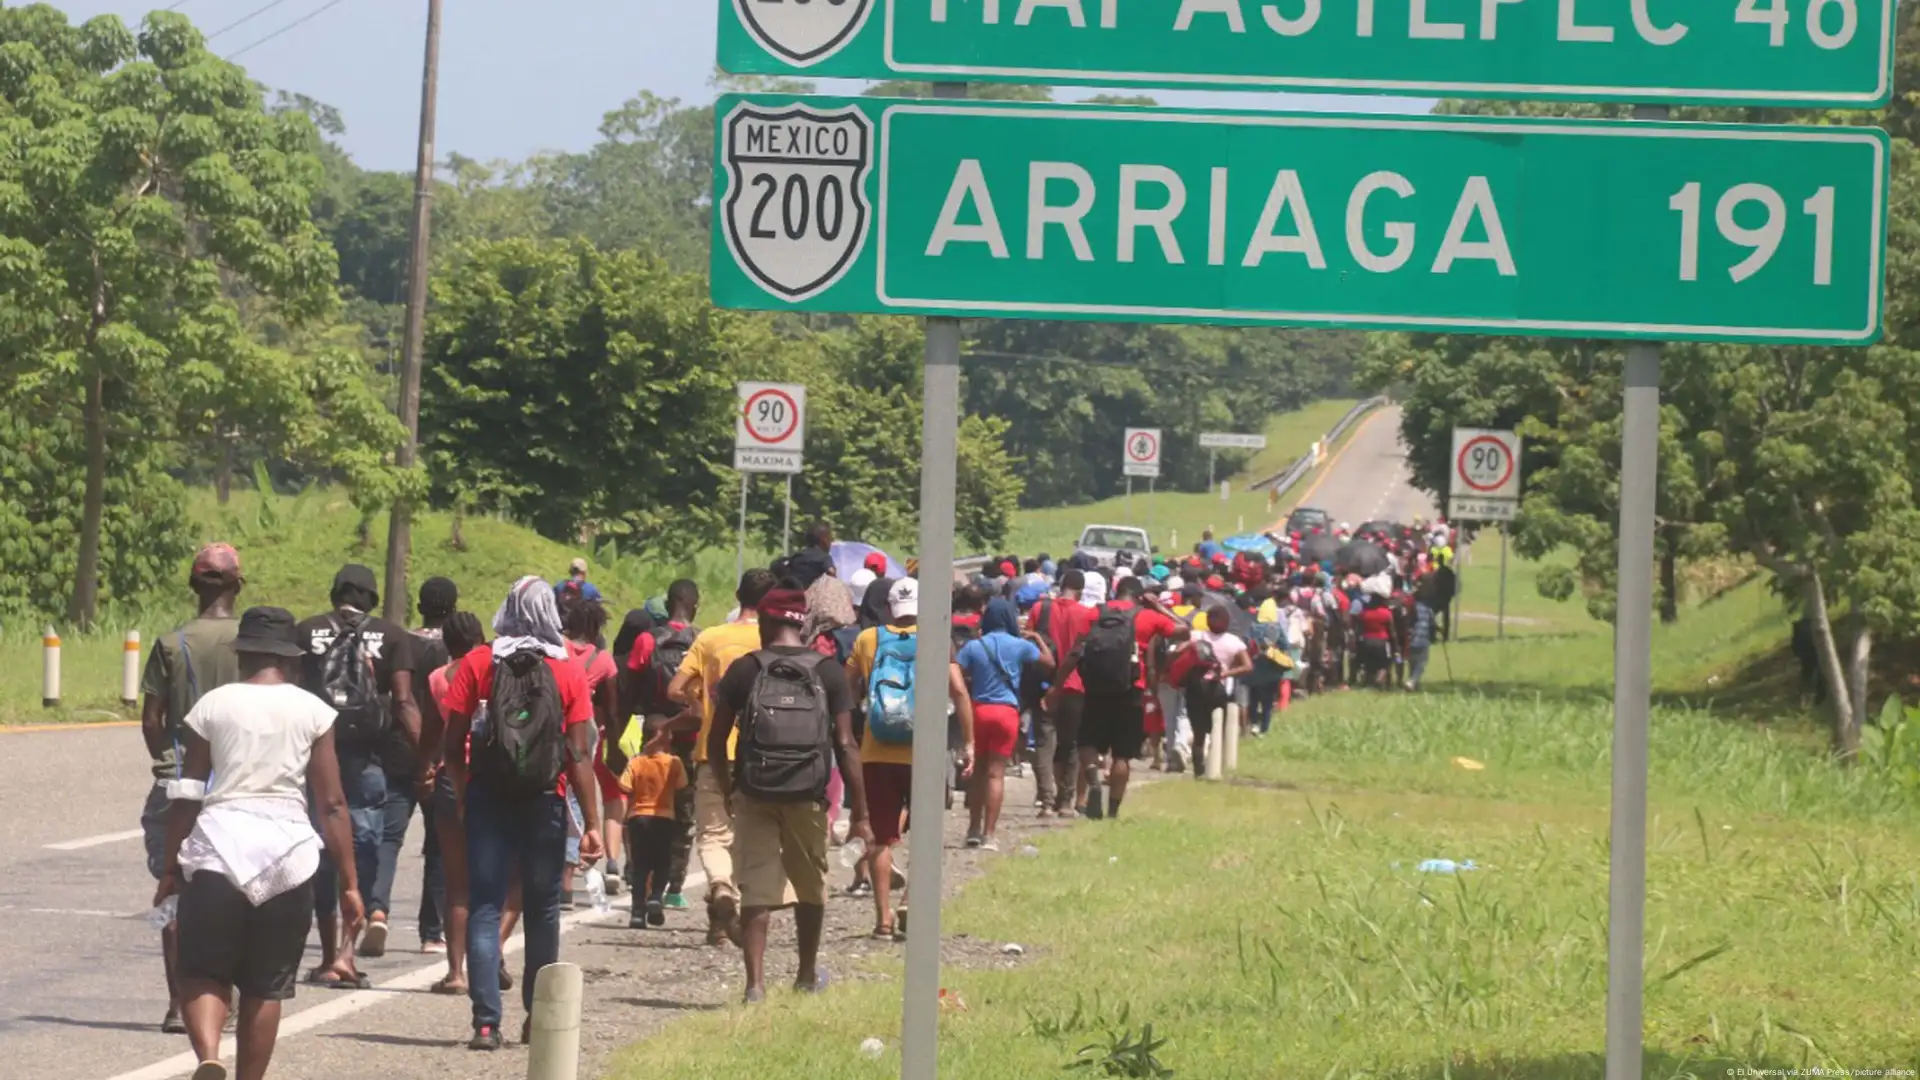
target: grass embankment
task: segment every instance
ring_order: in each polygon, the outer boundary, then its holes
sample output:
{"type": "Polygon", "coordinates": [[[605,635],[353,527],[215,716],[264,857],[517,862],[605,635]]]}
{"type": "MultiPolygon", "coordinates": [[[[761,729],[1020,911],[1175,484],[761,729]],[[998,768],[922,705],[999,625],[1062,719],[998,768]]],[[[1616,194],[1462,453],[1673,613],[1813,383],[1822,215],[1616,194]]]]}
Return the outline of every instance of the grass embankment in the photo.
{"type": "MultiPolygon", "coordinates": [[[[942,1068],[969,1080],[1021,1080],[1053,1073],[1108,1030],[1153,1024],[1164,1064],[1191,1078],[1585,1080],[1602,1075],[1607,920],[1610,631],[1589,625],[1500,643],[1485,638],[1451,645],[1452,682],[1436,655],[1433,694],[1347,693],[1307,703],[1285,715],[1270,738],[1242,744],[1241,783],[1223,787],[1170,778],[1130,799],[1126,819],[1047,836],[1039,858],[1003,860],[948,908],[953,932],[1026,945],[1029,958],[1014,970],[946,970],[943,980],[969,1007],[942,1013],[942,1068]],[[1474,860],[1479,869],[1450,877],[1417,873],[1420,860],[1474,860]]],[[[1646,958],[1648,1077],[1723,1077],[1736,1068],[1911,1068],[1919,1065],[1909,1004],[1920,951],[1920,822],[1911,796],[1863,769],[1845,773],[1824,761],[1816,726],[1776,695],[1767,724],[1731,718],[1696,704],[1785,638],[1786,623],[1757,585],[1746,586],[1657,631],[1646,958]]],[[[814,1000],[782,994],[770,1008],[694,1018],[630,1052],[612,1076],[880,1078],[897,1072],[898,962],[814,1000]],[[889,1040],[883,1059],[864,1061],[854,1049],[869,1035],[889,1040]]]]}
{"type": "MultiPolygon", "coordinates": [[[[358,513],[342,492],[314,487],[296,497],[235,491],[228,506],[218,507],[210,491],[192,492],[190,509],[202,539],[232,542],[240,552],[246,581],[241,604],[283,606],[302,618],[326,609],[333,576],[344,563],[362,563],[384,578],[387,519],[383,514],[372,521],[370,546],[358,543],[358,513]]],[[[100,721],[131,718],[119,704],[122,640],[125,630],[135,627],[147,644],[192,614],[192,598],[182,585],[176,602],[105,622],[96,633],[65,636],[62,649],[63,689],[61,708],[41,708],[41,642],[37,627],[11,628],[0,640],[0,725],[100,721]]],[[[409,579],[414,590],[429,577],[444,574],[460,584],[463,606],[488,618],[512,582],[527,572],[562,578],[572,558],[586,553],[546,539],[528,529],[488,517],[470,517],[463,523],[464,549],[451,548],[452,515],[428,511],[415,520],[409,579]]],[[[730,550],[704,553],[680,566],[629,557],[597,560],[591,577],[604,592],[616,619],[681,576],[693,576],[709,599],[706,618],[718,619],[731,604],[735,554],[730,550]]]]}
{"type": "Polygon", "coordinates": [[[1168,551],[1189,549],[1209,527],[1222,538],[1240,531],[1259,531],[1271,525],[1288,503],[1270,509],[1266,492],[1244,491],[1246,484],[1272,476],[1300,457],[1353,407],[1356,399],[1329,399],[1270,419],[1266,431],[1268,446],[1235,475],[1220,474],[1234,484],[1231,496],[1223,502],[1217,490],[1209,492],[1179,492],[1160,490],[1148,496],[1146,480],[1136,480],[1133,499],[1122,496],[1094,503],[1018,511],[1005,550],[1026,554],[1044,551],[1059,557],[1069,554],[1083,527],[1089,524],[1135,525],[1147,529],[1155,544],[1168,551]]]}

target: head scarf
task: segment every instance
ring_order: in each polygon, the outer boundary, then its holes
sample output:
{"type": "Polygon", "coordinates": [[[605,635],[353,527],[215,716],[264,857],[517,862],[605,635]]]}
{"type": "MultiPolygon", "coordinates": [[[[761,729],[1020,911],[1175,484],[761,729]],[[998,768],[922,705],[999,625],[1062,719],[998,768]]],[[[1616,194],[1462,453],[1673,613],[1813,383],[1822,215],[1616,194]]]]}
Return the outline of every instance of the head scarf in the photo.
{"type": "Polygon", "coordinates": [[[881,576],[875,579],[868,587],[858,607],[857,622],[863,629],[887,625],[891,618],[890,596],[895,580],[881,576]]]}
{"type": "Polygon", "coordinates": [[[1107,595],[1107,582],[1104,576],[1097,571],[1089,570],[1085,572],[1085,586],[1082,592],[1081,601],[1085,607],[1096,608],[1105,603],[1107,595]]]}
{"type": "Polygon", "coordinates": [[[496,660],[527,649],[536,649],[555,659],[566,659],[567,655],[554,590],[545,580],[536,575],[528,575],[518,580],[510,590],[494,617],[492,625],[496,636],[491,646],[496,660]]]}
{"type": "Polygon", "coordinates": [[[808,615],[802,629],[802,640],[810,643],[820,636],[854,624],[857,618],[848,584],[831,575],[824,575],[813,582],[806,591],[808,615]]]}
{"type": "Polygon", "coordinates": [[[651,614],[644,609],[633,609],[627,613],[613,644],[612,653],[617,659],[627,657],[640,636],[651,632],[654,628],[655,622],[651,614]]]}
{"type": "Polygon", "coordinates": [[[982,635],[997,632],[1018,636],[1019,631],[1019,615],[1015,606],[1009,599],[997,598],[989,601],[981,620],[982,635]]]}

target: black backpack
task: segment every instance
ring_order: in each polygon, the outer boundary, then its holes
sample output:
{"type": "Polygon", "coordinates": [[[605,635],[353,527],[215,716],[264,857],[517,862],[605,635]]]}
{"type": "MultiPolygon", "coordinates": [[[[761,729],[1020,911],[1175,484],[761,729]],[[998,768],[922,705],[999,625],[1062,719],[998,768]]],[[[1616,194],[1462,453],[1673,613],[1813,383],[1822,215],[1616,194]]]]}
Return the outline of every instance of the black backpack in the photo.
{"type": "Polygon", "coordinates": [[[763,650],[753,655],[760,669],[749,692],[737,746],[736,783],[741,792],[761,801],[784,803],[825,801],[833,760],[833,719],[818,668],[828,657],[813,651],[792,655],[763,650]]]}
{"type": "Polygon", "coordinates": [[[329,620],[336,631],[321,659],[320,697],[337,712],[334,727],[337,743],[343,747],[364,750],[378,745],[392,730],[392,719],[385,696],[380,690],[373,662],[365,653],[365,631],[369,618],[363,617],[346,627],[337,616],[329,620]]]}
{"type": "Polygon", "coordinates": [[[646,714],[669,714],[677,710],[675,706],[668,698],[667,690],[700,632],[692,626],[682,628],[656,627],[652,632],[655,644],[649,664],[647,684],[644,688],[641,713],[646,714]]]}
{"type": "Polygon", "coordinates": [[[1111,606],[1103,606],[1095,623],[1077,646],[1081,653],[1077,670],[1088,693],[1121,693],[1134,689],[1139,673],[1140,655],[1134,626],[1137,609],[1117,609],[1111,606]]]}
{"type": "Polygon", "coordinates": [[[474,734],[471,753],[473,773],[486,778],[486,784],[509,797],[553,793],[568,760],[563,709],[557,683],[541,649],[524,649],[504,658],[495,657],[486,728],[474,734]]]}

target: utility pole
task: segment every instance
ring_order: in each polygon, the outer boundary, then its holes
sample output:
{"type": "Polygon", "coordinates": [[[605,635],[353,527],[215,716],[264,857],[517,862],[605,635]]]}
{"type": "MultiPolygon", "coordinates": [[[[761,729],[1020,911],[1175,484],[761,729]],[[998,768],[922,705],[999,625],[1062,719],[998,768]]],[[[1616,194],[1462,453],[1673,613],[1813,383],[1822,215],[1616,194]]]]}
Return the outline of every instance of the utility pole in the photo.
{"type": "MultiPolygon", "coordinates": [[[[427,20],[413,220],[411,228],[399,416],[406,432],[396,452],[396,464],[403,469],[411,468],[416,460],[425,310],[427,297],[434,170],[438,59],[441,29],[442,0],[427,0],[427,20]]],[[[384,614],[389,620],[405,624],[410,605],[407,569],[410,552],[411,499],[397,498],[391,510],[384,589],[384,614]]]]}

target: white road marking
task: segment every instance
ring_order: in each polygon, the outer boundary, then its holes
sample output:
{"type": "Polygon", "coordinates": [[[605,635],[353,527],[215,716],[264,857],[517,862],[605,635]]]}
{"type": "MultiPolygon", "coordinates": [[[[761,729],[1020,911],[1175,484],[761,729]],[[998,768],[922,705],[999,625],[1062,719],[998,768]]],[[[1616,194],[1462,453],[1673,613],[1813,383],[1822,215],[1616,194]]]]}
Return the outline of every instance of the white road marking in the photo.
{"type": "Polygon", "coordinates": [[[85,918],[137,919],[145,916],[146,912],[123,912],[102,910],[25,907],[9,905],[0,905],[0,912],[13,914],[42,915],[85,918]]]}
{"type": "MultiPolygon", "coordinates": [[[[368,989],[344,993],[320,1005],[286,1016],[280,1025],[278,1037],[281,1041],[364,1010],[378,1003],[395,1001],[394,991],[418,991],[428,988],[446,972],[446,961],[440,960],[395,976],[368,989]]],[[[192,1073],[200,1063],[196,1054],[189,1051],[149,1065],[113,1076],[108,1080],[171,1080],[192,1073]]],[[[562,917],[560,927],[563,934],[575,926],[607,917],[590,908],[562,917]]],[[[236,1040],[230,1036],[222,1039],[219,1051],[222,1060],[232,1060],[236,1046],[236,1040]]],[[[520,951],[524,945],[524,935],[517,934],[502,947],[503,957],[520,951]]],[[[684,883],[685,892],[693,892],[706,884],[704,873],[692,873],[684,883]]],[[[629,910],[627,905],[615,902],[615,910],[629,910]]],[[[313,988],[317,993],[328,994],[337,992],[313,988]]]]}
{"type": "Polygon", "coordinates": [[[136,828],[131,830],[101,834],[64,842],[44,845],[45,850],[74,851],[141,838],[144,830],[136,828]]]}

